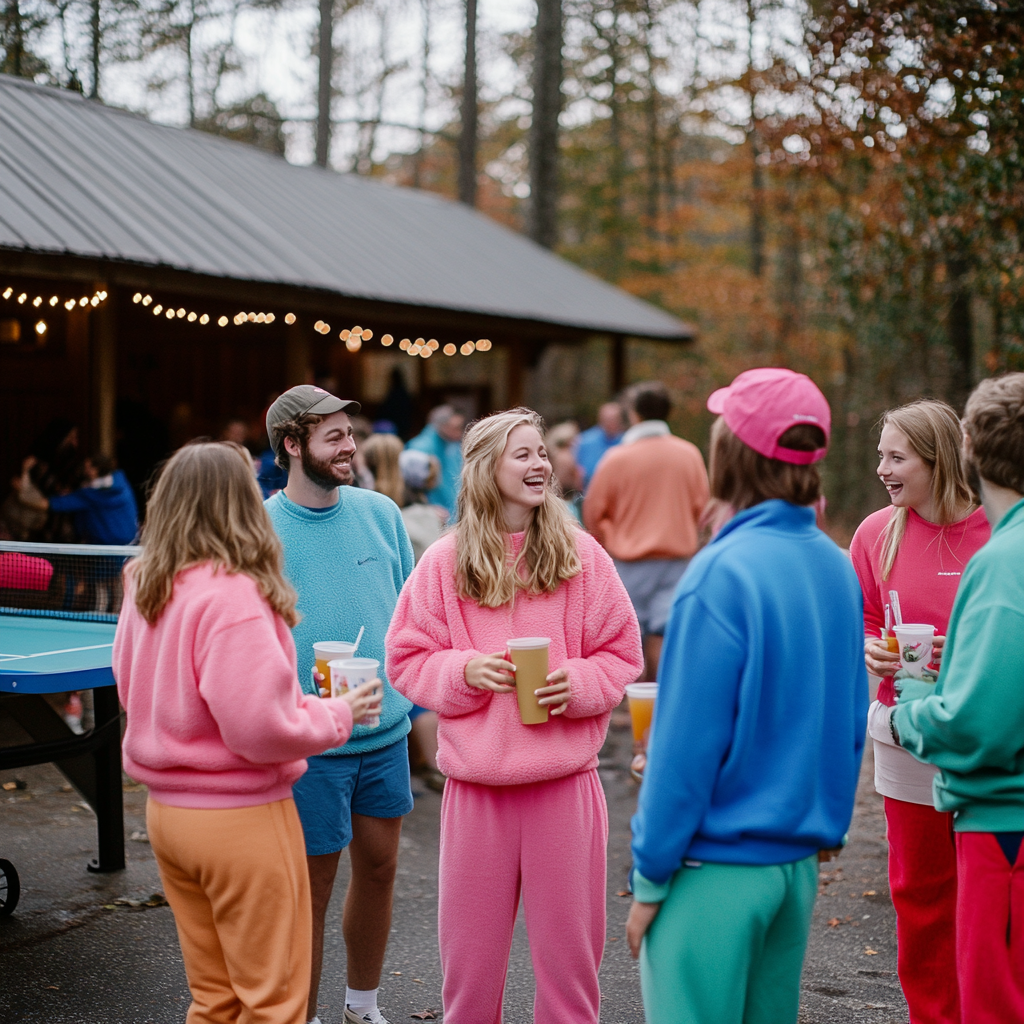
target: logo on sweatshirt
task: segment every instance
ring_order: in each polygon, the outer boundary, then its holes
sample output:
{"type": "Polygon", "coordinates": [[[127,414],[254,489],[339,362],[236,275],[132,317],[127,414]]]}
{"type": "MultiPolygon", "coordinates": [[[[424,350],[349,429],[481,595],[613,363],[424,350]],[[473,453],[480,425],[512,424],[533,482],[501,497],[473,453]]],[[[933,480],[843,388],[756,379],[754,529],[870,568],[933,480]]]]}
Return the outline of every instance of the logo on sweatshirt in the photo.
{"type": "Polygon", "coordinates": [[[361,566],[366,564],[370,562],[377,562],[378,560],[375,556],[370,556],[363,559],[357,560],[357,565],[361,566]]]}
{"type": "Polygon", "coordinates": [[[945,571],[939,571],[936,575],[943,576],[956,576],[958,577],[962,575],[961,572],[945,571]]]}

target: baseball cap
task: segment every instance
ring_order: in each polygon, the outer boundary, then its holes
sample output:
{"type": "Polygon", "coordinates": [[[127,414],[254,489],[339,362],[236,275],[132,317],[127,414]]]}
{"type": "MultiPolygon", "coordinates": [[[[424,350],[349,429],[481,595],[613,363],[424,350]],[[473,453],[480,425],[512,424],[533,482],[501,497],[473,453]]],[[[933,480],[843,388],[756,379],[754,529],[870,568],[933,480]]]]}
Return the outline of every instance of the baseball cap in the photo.
{"type": "Polygon", "coordinates": [[[266,425],[268,437],[275,454],[280,455],[279,444],[282,438],[275,437],[275,428],[281,424],[305,414],[313,414],[325,416],[336,412],[343,411],[354,414],[360,412],[360,403],[352,400],[340,399],[321,388],[307,384],[293,387],[278,397],[268,410],[266,416],[266,425]]]}
{"type": "Polygon", "coordinates": [[[728,428],[748,446],[765,457],[799,465],[811,464],[825,457],[830,436],[831,414],[827,400],[813,381],[805,375],[784,368],[757,368],[740,373],[729,386],[712,392],[706,403],[710,412],[722,415],[728,428]],[[800,451],[779,446],[779,438],[789,429],[799,423],[807,423],[820,427],[825,435],[826,446],[814,451],[800,451]]]}
{"type": "Polygon", "coordinates": [[[399,469],[407,486],[414,490],[422,490],[430,477],[432,469],[431,457],[427,453],[413,449],[404,449],[399,456],[399,469]]]}

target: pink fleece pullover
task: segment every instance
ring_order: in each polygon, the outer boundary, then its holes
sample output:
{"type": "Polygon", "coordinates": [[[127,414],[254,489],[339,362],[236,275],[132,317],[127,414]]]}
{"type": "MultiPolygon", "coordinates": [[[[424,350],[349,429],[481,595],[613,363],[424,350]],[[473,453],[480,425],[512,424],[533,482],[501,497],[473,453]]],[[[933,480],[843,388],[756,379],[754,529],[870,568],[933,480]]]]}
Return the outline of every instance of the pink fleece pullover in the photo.
{"type": "Polygon", "coordinates": [[[352,730],[352,715],[347,701],[304,696],[298,684],[295,650],[289,627],[271,608],[250,576],[216,571],[207,563],[179,572],[171,598],[154,626],[146,622],[135,606],[129,581],[114,640],[113,670],[128,722],[123,745],[125,771],[148,786],[152,797],[161,803],[188,808],[233,808],[268,803],[291,797],[291,784],[306,771],[306,757],[345,743],[352,730]]]}
{"type": "MultiPolygon", "coordinates": [[[[523,784],[564,777],[597,766],[612,709],[621,702],[625,685],[638,678],[643,666],[640,632],[635,613],[612,562],[594,538],[581,531],[576,535],[583,571],[550,594],[528,596],[520,592],[511,605],[490,609],[458,596],[455,583],[456,545],[454,533],[442,538],[428,549],[401,592],[387,637],[387,670],[393,686],[420,706],[439,712],[438,765],[443,774],[462,781],[493,785],[523,784]],[[549,671],[567,667],[573,692],[566,711],[541,725],[522,725],[515,693],[500,694],[467,685],[464,670],[471,659],[503,651],[509,638],[550,636],[549,671]]],[[[517,553],[523,542],[522,533],[510,535],[512,550],[517,553]]]]}

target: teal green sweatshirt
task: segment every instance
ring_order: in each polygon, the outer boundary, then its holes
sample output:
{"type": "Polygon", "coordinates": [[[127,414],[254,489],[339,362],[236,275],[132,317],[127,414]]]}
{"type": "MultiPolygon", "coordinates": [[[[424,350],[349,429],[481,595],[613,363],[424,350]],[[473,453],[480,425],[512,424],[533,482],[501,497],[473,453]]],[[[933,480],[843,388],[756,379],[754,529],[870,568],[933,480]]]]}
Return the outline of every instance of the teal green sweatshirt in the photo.
{"type": "Polygon", "coordinates": [[[327,510],[310,510],[291,502],[281,490],[264,503],[284,548],[284,574],[296,590],[301,620],[293,630],[300,683],[306,693],[315,693],[311,675],[314,658],[312,644],[319,641],[354,641],[361,625],[366,628],[357,655],[379,660],[384,689],[380,726],[373,728],[357,725],[345,746],[326,752],[335,755],[361,754],[384,748],[404,738],[410,729],[408,713],[413,704],[391,687],[386,678],[384,641],[399,594],[414,565],[412,548],[396,503],[382,494],[353,487],[340,487],[338,504],[327,510]]]}
{"type": "Polygon", "coordinates": [[[936,809],[955,812],[955,830],[969,832],[1024,831],[1024,504],[1022,500],[1010,509],[996,527],[989,542],[972,557],[964,571],[951,616],[940,676],[936,684],[907,680],[893,718],[902,745],[918,758],[941,769],[933,785],[936,809]]]}

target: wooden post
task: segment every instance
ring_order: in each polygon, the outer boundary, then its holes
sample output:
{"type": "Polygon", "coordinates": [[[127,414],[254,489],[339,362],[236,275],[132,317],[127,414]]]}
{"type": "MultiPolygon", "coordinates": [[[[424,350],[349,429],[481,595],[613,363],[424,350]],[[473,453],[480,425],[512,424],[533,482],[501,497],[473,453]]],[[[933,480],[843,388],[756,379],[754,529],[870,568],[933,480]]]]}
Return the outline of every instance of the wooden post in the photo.
{"type": "Polygon", "coordinates": [[[612,335],[610,350],[611,389],[613,395],[618,394],[624,387],[626,383],[626,362],[625,337],[620,334],[612,335]]]}
{"type": "Polygon", "coordinates": [[[507,402],[509,408],[514,408],[523,404],[524,396],[523,365],[525,357],[522,341],[511,341],[508,345],[507,374],[507,402]]]}
{"type": "Polygon", "coordinates": [[[107,297],[96,309],[93,315],[92,341],[94,346],[92,363],[94,400],[93,404],[94,442],[102,454],[114,457],[116,449],[116,407],[117,385],[116,375],[117,353],[116,320],[116,293],[105,283],[99,282],[94,287],[96,291],[107,291],[107,297]]]}

